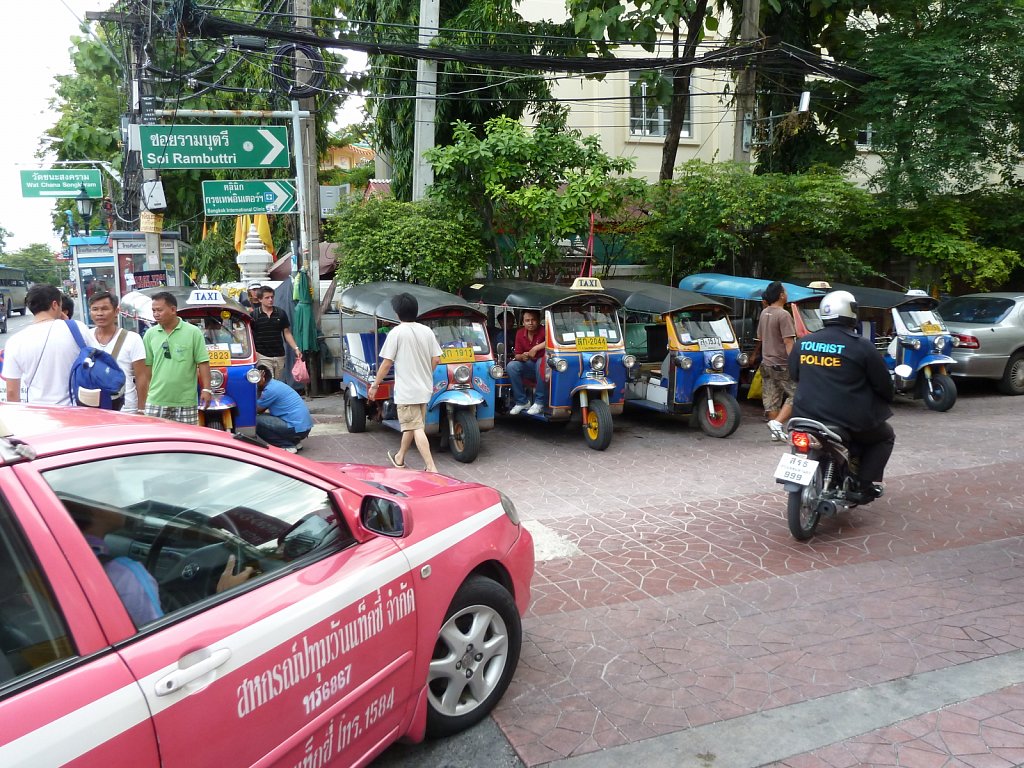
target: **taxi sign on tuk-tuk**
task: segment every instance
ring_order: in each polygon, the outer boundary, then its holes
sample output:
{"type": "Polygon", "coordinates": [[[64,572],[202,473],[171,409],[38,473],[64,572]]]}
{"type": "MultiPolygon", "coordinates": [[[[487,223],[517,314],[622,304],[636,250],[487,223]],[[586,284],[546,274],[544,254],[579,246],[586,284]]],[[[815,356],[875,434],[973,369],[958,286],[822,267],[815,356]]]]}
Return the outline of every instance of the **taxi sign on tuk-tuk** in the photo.
{"type": "Polygon", "coordinates": [[[216,289],[193,289],[190,293],[185,302],[188,305],[224,304],[225,300],[221,292],[216,289]]]}
{"type": "Polygon", "coordinates": [[[591,277],[582,277],[582,276],[575,279],[571,287],[572,290],[584,290],[603,291],[601,280],[599,278],[591,277]]]}

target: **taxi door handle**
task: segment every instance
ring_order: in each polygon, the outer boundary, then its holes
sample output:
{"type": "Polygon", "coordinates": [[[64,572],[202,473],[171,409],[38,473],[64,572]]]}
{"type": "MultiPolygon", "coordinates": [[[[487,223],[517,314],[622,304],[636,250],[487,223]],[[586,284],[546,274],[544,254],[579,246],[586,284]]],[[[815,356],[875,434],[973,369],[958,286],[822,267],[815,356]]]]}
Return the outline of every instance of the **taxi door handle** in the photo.
{"type": "Polygon", "coordinates": [[[228,649],[220,649],[212,651],[204,650],[186,655],[179,660],[179,668],[158,680],[155,687],[155,693],[157,697],[168,695],[177,691],[207,675],[228,661],[232,652],[228,649]],[[189,663],[197,656],[203,656],[192,663],[189,663]]]}

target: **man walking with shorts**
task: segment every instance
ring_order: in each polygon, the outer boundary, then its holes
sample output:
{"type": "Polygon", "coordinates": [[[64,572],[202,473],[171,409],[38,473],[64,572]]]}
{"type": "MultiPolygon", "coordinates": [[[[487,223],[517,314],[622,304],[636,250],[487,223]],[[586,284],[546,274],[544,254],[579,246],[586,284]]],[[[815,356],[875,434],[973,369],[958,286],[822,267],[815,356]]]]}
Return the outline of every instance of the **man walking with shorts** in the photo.
{"type": "Polygon", "coordinates": [[[433,372],[440,359],[441,350],[433,331],[427,326],[417,323],[418,303],[415,297],[408,293],[400,293],[391,298],[391,304],[401,323],[389,332],[380,353],[381,362],[375,380],[369,387],[368,397],[374,400],[381,382],[387,375],[393,365],[395,369],[394,396],[402,434],[400,448],[395,454],[388,452],[389,459],[395,467],[404,468],[406,455],[414,441],[428,471],[436,472],[425,430],[426,407],[433,392],[433,372]]]}
{"type": "Polygon", "coordinates": [[[792,403],[796,387],[789,374],[788,360],[796,335],[795,327],[792,317],[784,308],[788,298],[782,282],[774,281],[764,290],[763,299],[766,305],[759,318],[757,337],[761,352],[762,397],[764,408],[769,419],[768,425],[773,441],[785,441],[784,426],[792,414],[792,403]]]}
{"type": "Polygon", "coordinates": [[[144,337],[145,360],[151,371],[151,378],[144,411],[146,415],[198,426],[198,405],[196,393],[197,370],[202,389],[198,399],[205,405],[211,401],[209,357],[203,331],[177,316],[177,300],[171,292],[160,292],[152,295],[152,313],[157,324],[149,328],[144,337]]]}

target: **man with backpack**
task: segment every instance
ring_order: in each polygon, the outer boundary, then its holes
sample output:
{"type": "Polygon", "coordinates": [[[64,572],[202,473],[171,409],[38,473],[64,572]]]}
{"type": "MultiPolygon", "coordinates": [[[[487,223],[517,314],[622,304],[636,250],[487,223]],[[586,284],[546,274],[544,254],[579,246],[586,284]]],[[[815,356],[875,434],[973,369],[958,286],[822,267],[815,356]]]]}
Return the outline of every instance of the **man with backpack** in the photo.
{"type": "Polygon", "coordinates": [[[128,413],[144,412],[149,385],[150,370],[145,361],[146,354],[142,339],[138,333],[116,327],[118,298],[107,291],[96,291],[89,299],[90,314],[95,326],[90,332],[89,342],[99,349],[109,353],[117,362],[126,377],[125,389],[114,400],[113,409],[128,413]]]}
{"type": "Polygon", "coordinates": [[[84,337],[89,330],[76,320],[64,321],[61,308],[62,293],[55,287],[36,283],[26,293],[26,306],[33,316],[32,324],[12,336],[5,346],[3,374],[6,384],[8,402],[24,402],[49,405],[72,405],[69,384],[70,374],[81,350],[68,323],[74,323],[84,337]]]}

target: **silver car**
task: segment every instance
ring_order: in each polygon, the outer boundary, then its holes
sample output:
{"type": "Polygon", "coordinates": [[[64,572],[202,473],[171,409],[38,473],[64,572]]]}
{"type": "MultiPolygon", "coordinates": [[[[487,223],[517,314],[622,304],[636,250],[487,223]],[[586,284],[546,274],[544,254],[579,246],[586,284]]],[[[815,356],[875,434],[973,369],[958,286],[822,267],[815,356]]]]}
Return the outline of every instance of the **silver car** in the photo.
{"type": "Polygon", "coordinates": [[[1008,395],[1024,395],[1024,294],[1003,292],[970,294],[949,299],[938,306],[937,311],[954,337],[955,345],[951,353],[958,363],[951,370],[952,376],[985,378],[998,380],[999,390],[1008,395]]]}

